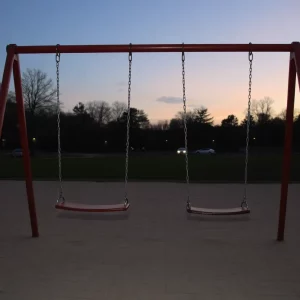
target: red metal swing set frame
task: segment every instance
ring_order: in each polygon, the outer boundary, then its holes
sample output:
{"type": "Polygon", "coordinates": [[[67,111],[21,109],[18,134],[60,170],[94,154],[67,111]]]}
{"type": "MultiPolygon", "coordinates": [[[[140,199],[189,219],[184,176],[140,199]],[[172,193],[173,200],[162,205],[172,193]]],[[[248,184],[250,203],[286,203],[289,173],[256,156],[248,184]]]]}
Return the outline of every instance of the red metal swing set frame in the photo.
{"type": "MultiPolygon", "coordinates": [[[[23,158],[27,195],[32,234],[33,238],[39,236],[38,224],[34,196],[31,166],[28,143],[21,77],[19,54],[55,54],[58,46],[59,53],[128,53],[130,48],[131,53],[138,52],[183,52],[183,44],[148,44],[130,45],[75,45],[31,46],[19,46],[12,44],[7,46],[7,55],[3,74],[2,85],[0,91],[0,136],[1,138],[2,132],[6,103],[11,75],[13,71],[20,136],[21,144],[23,152],[23,158]]],[[[298,73],[298,83],[300,88],[300,42],[294,42],[290,44],[184,44],[184,52],[290,52],[288,85],[286,122],[283,163],[282,168],[281,195],[280,200],[279,218],[277,236],[277,241],[283,241],[284,237],[286,214],[288,191],[290,173],[292,148],[294,105],[296,84],[296,76],[298,73]]]]}

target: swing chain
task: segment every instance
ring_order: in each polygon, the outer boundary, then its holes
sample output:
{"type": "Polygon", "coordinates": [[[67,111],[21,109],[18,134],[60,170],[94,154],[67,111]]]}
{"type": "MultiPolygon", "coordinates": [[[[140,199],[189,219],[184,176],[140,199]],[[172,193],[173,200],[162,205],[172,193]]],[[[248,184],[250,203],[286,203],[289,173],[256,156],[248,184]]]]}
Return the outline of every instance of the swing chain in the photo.
{"type": "Polygon", "coordinates": [[[125,169],[125,205],[129,204],[128,203],[128,196],[127,198],[128,192],[128,168],[129,156],[130,128],[130,111],[131,103],[130,105],[131,99],[131,77],[132,57],[132,53],[131,49],[132,45],[130,42],[129,48],[129,52],[128,59],[129,65],[128,84],[128,98],[127,117],[127,122],[126,145],[126,150],[125,169]]]}
{"type": "Polygon", "coordinates": [[[59,196],[57,202],[58,203],[64,203],[65,200],[63,195],[62,178],[62,174],[61,153],[61,140],[60,119],[60,90],[59,92],[60,86],[60,80],[59,67],[60,59],[59,44],[57,44],[56,49],[56,73],[57,77],[56,78],[57,86],[56,90],[57,106],[57,122],[58,138],[57,143],[58,141],[58,155],[59,179],[59,196]]]}
{"type": "Polygon", "coordinates": [[[186,110],[186,94],[185,75],[185,59],[184,46],[184,42],[182,45],[182,76],[183,96],[183,108],[184,112],[183,117],[184,133],[185,141],[185,156],[186,176],[187,196],[187,209],[190,209],[190,202],[189,183],[189,173],[188,154],[188,150],[187,133],[187,129],[186,110]]]}
{"type": "Polygon", "coordinates": [[[244,191],[243,200],[241,204],[241,207],[246,209],[248,208],[247,197],[247,192],[248,172],[248,168],[249,148],[249,136],[251,117],[251,102],[252,82],[252,72],[253,52],[249,51],[248,57],[249,63],[249,79],[248,98],[247,119],[246,140],[245,158],[244,185],[244,191]]]}

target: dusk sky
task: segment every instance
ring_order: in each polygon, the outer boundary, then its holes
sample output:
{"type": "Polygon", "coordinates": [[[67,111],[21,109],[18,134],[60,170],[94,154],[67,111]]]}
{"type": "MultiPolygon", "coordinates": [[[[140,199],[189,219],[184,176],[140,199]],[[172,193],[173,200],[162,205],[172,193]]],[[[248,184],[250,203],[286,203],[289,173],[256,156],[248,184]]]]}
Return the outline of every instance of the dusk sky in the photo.
{"type": "MultiPolygon", "coordinates": [[[[0,67],[2,72],[6,54],[6,45],[12,43],[20,45],[83,44],[198,43],[288,43],[300,40],[300,0],[229,0],[225,1],[217,0],[158,0],[147,1],[130,0],[126,1],[116,0],[105,1],[99,0],[54,0],[50,1],[38,0],[2,0],[0,11],[0,67]]],[[[242,119],[247,103],[249,62],[247,53],[186,53],[186,92],[188,109],[203,106],[207,107],[217,123],[232,113],[242,119]]],[[[79,101],[84,103],[94,100],[103,100],[109,103],[116,101],[127,102],[128,54],[61,54],[61,97],[65,111],[70,111],[79,101]]],[[[145,111],[152,122],[172,118],[177,112],[182,110],[181,53],[133,54],[132,69],[132,106],[145,111]]],[[[274,109],[277,114],[286,106],[289,53],[254,53],[253,74],[253,98],[258,100],[267,96],[275,100],[274,109]]],[[[21,55],[21,69],[38,68],[45,72],[55,81],[55,54],[21,55]]],[[[296,107],[300,108],[298,88],[296,94],[296,107]]]]}

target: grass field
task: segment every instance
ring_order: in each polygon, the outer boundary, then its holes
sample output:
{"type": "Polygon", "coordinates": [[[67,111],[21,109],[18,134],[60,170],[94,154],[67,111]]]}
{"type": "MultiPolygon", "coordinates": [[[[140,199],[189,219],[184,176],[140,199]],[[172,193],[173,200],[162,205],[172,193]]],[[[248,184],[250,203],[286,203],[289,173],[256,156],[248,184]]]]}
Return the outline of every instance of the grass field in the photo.
{"type": "MultiPolygon", "coordinates": [[[[64,157],[62,161],[63,175],[64,179],[69,180],[84,180],[107,181],[123,180],[124,176],[124,155],[104,155],[97,157],[64,157]]],[[[129,164],[129,180],[172,181],[185,181],[185,171],[184,156],[169,154],[135,154],[130,157],[129,164]]],[[[239,182],[243,181],[244,173],[244,156],[239,154],[235,155],[231,154],[219,154],[215,156],[189,156],[189,161],[190,169],[189,173],[191,182],[201,182],[205,181],[214,182],[239,182]]],[[[260,155],[250,155],[248,171],[249,182],[278,182],[281,180],[282,162],[282,156],[279,154],[264,154],[260,155]]],[[[37,180],[56,180],[58,171],[57,160],[55,157],[32,157],[32,165],[33,177],[37,180]]],[[[22,159],[18,158],[13,158],[1,155],[0,158],[0,179],[20,179],[24,178],[22,159]]],[[[300,155],[298,154],[292,157],[291,181],[296,182],[300,182],[300,155]]]]}

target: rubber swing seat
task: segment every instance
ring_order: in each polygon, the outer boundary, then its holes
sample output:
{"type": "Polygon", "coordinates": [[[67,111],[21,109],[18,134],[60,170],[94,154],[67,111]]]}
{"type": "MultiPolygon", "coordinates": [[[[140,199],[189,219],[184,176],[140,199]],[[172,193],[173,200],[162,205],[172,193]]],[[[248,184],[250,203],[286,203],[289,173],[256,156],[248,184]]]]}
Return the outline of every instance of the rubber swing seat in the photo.
{"type": "Polygon", "coordinates": [[[246,214],[250,213],[250,209],[248,208],[239,207],[231,208],[223,208],[219,209],[205,208],[196,207],[190,206],[192,207],[187,207],[187,212],[196,214],[207,215],[235,215],[246,214]]]}
{"type": "Polygon", "coordinates": [[[124,204],[102,205],[82,204],[78,203],[66,202],[66,201],[62,203],[57,203],[55,206],[56,209],[71,211],[86,212],[116,212],[127,211],[130,205],[129,203],[124,204]]]}

